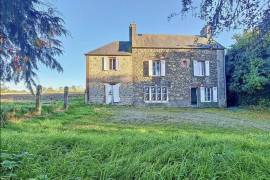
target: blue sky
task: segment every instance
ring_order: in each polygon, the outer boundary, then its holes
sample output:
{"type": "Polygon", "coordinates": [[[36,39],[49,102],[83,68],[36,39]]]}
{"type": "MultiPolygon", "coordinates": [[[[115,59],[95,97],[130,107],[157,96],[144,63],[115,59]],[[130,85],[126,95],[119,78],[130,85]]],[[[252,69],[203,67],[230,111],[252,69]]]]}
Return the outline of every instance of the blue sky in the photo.
{"type": "MultiPolygon", "coordinates": [[[[177,11],[181,8],[181,4],[180,0],[95,0],[78,0],[74,1],[70,0],[50,0],[51,4],[60,12],[66,24],[65,26],[71,34],[71,37],[61,38],[64,46],[64,54],[58,58],[59,61],[64,68],[64,72],[60,74],[45,67],[44,66],[40,67],[38,82],[44,86],[49,87],[69,86],[74,85],[81,86],[85,86],[85,60],[84,53],[110,42],[117,40],[128,40],[128,27],[131,22],[135,22],[137,25],[137,29],[138,33],[165,34],[198,34],[205,23],[190,15],[184,18],[176,17],[169,22],[168,22],[167,18],[170,13],[177,11]]],[[[235,32],[224,32],[216,37],[217,40],[226,47],[227,47],[233,43],[232,36],[235,32]]],[[[22,84],[17,86],[13,88],[21,88],[22,84]]]]}

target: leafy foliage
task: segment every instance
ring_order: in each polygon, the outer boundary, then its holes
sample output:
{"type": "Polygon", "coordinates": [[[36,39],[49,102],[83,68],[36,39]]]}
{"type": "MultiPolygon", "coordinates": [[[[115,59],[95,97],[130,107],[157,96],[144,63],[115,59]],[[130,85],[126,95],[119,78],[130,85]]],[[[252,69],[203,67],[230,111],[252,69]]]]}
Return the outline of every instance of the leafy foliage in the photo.
{"type": "Polygon", "coordinates": [[[203,0],[199,1],[191,0],[181,0],[182,4],[181,11],[172,13],[168,18],[170,19],[178,15],[184,15],[189,12],[193,12],[193,15],[205,21],[212,26],[212,30],[216,33],[221,31],[225,29],[238,28],[242,27],[247,30],[256,28],[260,29],[262,33],[262,37],[268,32],[270,31],[270,0],[203,0]]]}
{"type": "Polygon", "coordinates": [[[249,32],[242,35],[235,36],[236,43],[234,44],[228,52],[227,57],[226,68],[227,72],[228,86],[230,93],[236,93],[240,96],[246,97],[242,99],[248,101],[248,98],[245,96],[253,96],[249,103],[258,103],[259,100],[263,98],[270,98],[270,36],[269,32],[266,37],[261,43],[257,43],[257,35],[253,33],[249,32]]]}
{"type": "Polygon", "coordinates": [[[30,155],[28,152],[23,152],[16,154],[12,154],[4,152],[1,151],[1,167],[0,165],[1,174],[0,178],[3,179],[9,179],[16,178],[17,176],[15,172],[17,168],[18,169],[22,163],[22,159],[30,155]]]}
{"type": "Polygon", "coordinates": [[[63,53],[61,41],[59,39],[60,36],[69,34],[63,25],[64,23],[63,19],[57,16],[58,12],[49,5],[44,3],[40,0],[0,0],[1,11],[0,12],[0,65],[0,73],[1,81],[12,81],[16,83],[22,81],[24,81],[27,87],[33,92],[33,85],[36,86],[35,79],[37,76],[37,72],[39,69],[39,65],[44,65],[49,68],[57,70],[59,72],[63,71],[62,67],[57,61],[55,57],[63,53]]]}

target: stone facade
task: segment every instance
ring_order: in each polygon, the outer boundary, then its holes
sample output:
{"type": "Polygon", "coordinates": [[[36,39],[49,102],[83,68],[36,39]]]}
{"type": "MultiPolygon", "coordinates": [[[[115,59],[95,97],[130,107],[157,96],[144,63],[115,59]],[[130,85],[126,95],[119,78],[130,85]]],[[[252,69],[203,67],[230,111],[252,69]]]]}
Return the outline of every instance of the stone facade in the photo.
{"type": "MultiPolygon", "coordinates": [[[[143,88],[145,86],[158,84],[159,85],[163,85],[168,87],[169,95],[169,102],[164,104],[168,106],[181,106],[186,107],[191,106],[191,87],[218,87],[218,67],[218,60],[217,56],[218,50],[198,49],[154,49],[134,48],[132,51],[133,73],[134,91],[134,105],[140,105],[145,104],[143,97],[144,97],[143,88]],[[161,58],[165,60],[166,64],[166,75],[163,77],[157,77],[145,76],[143,70],[143,62],[147,61],[151,59],[161,59],[161,58]],[[196,77],[193,74],[193,60],[208,61],[210,62],[210,76],[196,77]],[[187,61],[187,66],[184,67],[180,65],[182,61],[187,61]]],[[[211,102],[206,104],[206,102],[202,103],[198,101],[198,107],[218,106],[218,103],[211,102]]],[[[225,77],[224,71],[220,73],[223,78],[225,77]]],[[[220,106],[225,106],[225,102],[223,102],[224,104],[220,106]]],[[[222,85],[225,83],[219,83],[222,85]]],[[[201,93],[198,92],[198,96],[201,93]]]]}
{"type": "MultiPolygon", "coordinates": [[[[88,99],[89,103],[105,103],[106,94],[104,84],[108,83],[110,84],[121,83],[119,91],[121,100],[118,104],[141,105],[154,105],[185,107],[194,107],[191,103],[191,89],[196,87],[197,102],[195,107],[226,107],[226,96],[224,54],[224,48],[220,47],[197,46],[186,46],[188,40],[189,42],[192,37],[176,36],[177,42],[185,42],[183,46],[179,45],[172,47],[173,38],[169,36],[144,36],[136,34],[136,25],[130,25],[130,47],[126,50],[120,52],[120,41],[118,47],[114,48],[117,43],[113,43],[86,54],[86,65],[87,77],[86,84],[88,95],[88,99]],[[168,95],[168,101],[160,103],[149,103],[145,101],[145,95],[144,88],[150,86],[160,86],[167,87],[168,95]],[[149,64],[150,60],[162,60],[165,64],[165,76],[150,76],[146,71],[145,64],[149,64]],[[200,102],[200,87],[217,87],[217,102],[200,102]],[[119,61],[120,68],[117,71],[111,70],[104,71],[102,67],[102,57],[116,57],[119,61]],[[194,76],[194,72],[193,61],[209,62],[209,76],[194,76]],[[153,47],[149,47],[154,43],[153,47]],[[119,52],[117,53],[118,48],[119,52]]],[[[197,40],[195,36],[196,41],[200,41],[200,43],[206,43],[205,38],[197,40]]]]}
{"type": "Polygon", "coordinates": [[[133,103],[133,88],[132,71],[133,73],[132,66],[132,61],[131,56],[112,56],[119,59],[119,70],[115,71],[116,70],[110,70],[104,71],[102,67],[102,56],[86,56],[86,65],[87,65],[86,69],[87,75],[86,73],[87,81],[88,99],[89,103],[96,103],[101,104],[105,102],[105,95],[104,84],[111,84],[120,83],[120,99],[121,101],[117,104],[125,105],[133,103]]]}

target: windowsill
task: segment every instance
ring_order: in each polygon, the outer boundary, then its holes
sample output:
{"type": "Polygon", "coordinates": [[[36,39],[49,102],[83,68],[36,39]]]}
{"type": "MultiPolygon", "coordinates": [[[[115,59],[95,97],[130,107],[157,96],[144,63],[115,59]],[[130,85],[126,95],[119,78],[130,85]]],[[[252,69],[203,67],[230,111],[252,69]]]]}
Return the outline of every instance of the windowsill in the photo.
{"type": "Polygon", "coordinates": [[[146,103],[152,104],[157,103],[161,104],[162,103],[168,103],[170,101],[143,101],[146,103]]]}
{"type": "Polygon", "coordinates": [[[209,101],[205,101],[203,102],[200,103],[217,103],[219,102],[209,101]]]}

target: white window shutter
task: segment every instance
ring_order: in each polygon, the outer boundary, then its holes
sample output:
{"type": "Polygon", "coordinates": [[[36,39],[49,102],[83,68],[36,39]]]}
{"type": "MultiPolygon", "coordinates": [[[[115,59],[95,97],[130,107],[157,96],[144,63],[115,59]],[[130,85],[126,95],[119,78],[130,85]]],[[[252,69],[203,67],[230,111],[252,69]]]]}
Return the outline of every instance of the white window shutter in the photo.
{"type": "Polygon", "coordinates": [[[111,102],[111,98],[109,94],[110,94],[111,86],[110,84],[104,84],[105,88],[105,102],[106,104],[110,104],[111,102]]]}
{"type": "Polygon", "coordinates": [[[119,58],[116,58],[116,70],[120,70],[120,63],[119,58]]]}
{"type": "Polygon", "coordinates": [[[217,91],[217,87],[213,87],[213,102],[218,102],[218,96],[217,91]]]}
{"type": "Polygon", "coordinates": [[[198,68],[198,62],[194,60],[193,62],[193,66],[194,76],[198,76],[199,75],[198,68]]]}
{"type": "Polygon", "coordinates": [[[210,74],[210,70],[209,61],[205,61],[205,76],[209,76],[210,74]]]}
{"type": "Polygon", "coordinates": [[[205,88],[204,87],[200,87],[200,98],[201,102],[205,102],[205,88]]]}
{"type": "Polygon", "coordinates": [[[117,103],[118,102],[120,102],[120,95],[119,91],[120,87],[120,84],[117,84],[113,85],[113,101],[117,103]]]}
{"type": "Polygon", "coordinates": [[[149,64],[148,62],[149,68],[149,72],[148,70],[149,76],[151,76],[153,75],[153,65],[152,60],[149,60],[149,64]]]}
{"type": "Polygon", "coordinates": [[[166,64],[165,60],[161,60],[161,76],[165,76],[166,72],[166,64]]]}
{"type": "Polygon", "coordinates": [[[102,61],[103,65],[103,69],[104,71],[109,70],[109,61],[108,57],[103,57],[102,59],[103,63],[102,61]]]}

